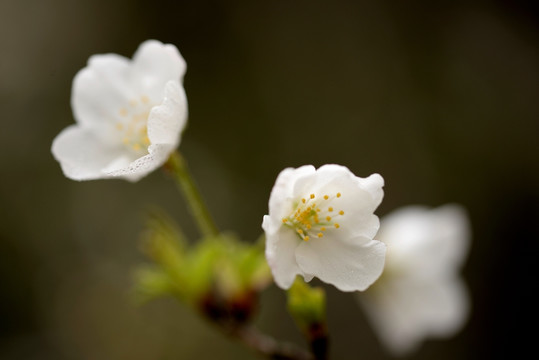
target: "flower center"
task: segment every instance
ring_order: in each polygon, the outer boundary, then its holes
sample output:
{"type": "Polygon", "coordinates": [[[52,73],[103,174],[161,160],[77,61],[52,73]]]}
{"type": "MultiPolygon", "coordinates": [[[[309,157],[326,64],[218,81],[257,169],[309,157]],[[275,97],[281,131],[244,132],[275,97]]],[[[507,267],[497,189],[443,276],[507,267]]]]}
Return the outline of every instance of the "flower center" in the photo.
{"type": "Polygon", "coordinates": [[[136,152],[145,151],[150,144],[150,141],[147,132],[147,122],[151,109],[154,105],[150,101],[149,96],[143,95],[136,99],[132,99],[128,102],[128,106],[122,107],[119,111],[119,120],[115,123],[116,130],[120,133],[122,143],[128,148],[136,152]]]}
{"type": "Polygon", "coordinates": [[[283,224],[293,229],[303,241],[307,241],[314,236],[319,238],[323,237],[325,232],[330,230],[339,229],[340,225],[335,219],[344,215],[344,211],[335,209],[333,203],[342,197],[341,192],[331,196],[326,194],[319,198],[315,194],[311,194],[307,197],[302,199],[294,205],[293,211],[289,216],[282,219],[283,224]]]}

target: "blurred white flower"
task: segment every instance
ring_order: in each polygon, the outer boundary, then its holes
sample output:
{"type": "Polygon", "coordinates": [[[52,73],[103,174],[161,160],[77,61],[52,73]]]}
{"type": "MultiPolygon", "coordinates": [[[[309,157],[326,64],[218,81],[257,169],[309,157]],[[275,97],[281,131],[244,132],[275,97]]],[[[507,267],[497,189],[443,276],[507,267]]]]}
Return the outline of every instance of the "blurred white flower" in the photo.
{"type": "Polygon", "coordinates": [[[389,351],[395,355],[405,355],[417,349],[423,340],[429,337],[449,337],[461,329],[468,316],[470,305],[467,290],[458,273],[467,255],[470,241],[470,233],[467,215],[462,207],[455,205],[448,205],[435,209],[413,206],[402,208],[382,218],[378,239],[387,245],[386,265],[381,278],[366,292],[357,294],[360,304],[364,306],[367,316],[379,338],[389,351]]]}
{"type": "Polygon", "coordinates": [[[131,60],[115,54],[108,54],[91,56],[86,67],[79,71],[73,81],[71,103],[76,123],[63,130],[54,140],[52,146],[52,153],[61,166],[65,176],[74,180],[87,180],[116,177],[120,177],[134,182],[164,164],[171,152],[179,145],[181,132],[185,126],[187,115],[187,102],[182,83],[186,67],[186,63],[174,45],[161,43],[155,40],[148,40],[141,44],[131,60]]]}
{"type": "Polygon", "coordinates": [[[386,248],[384,244],[373,239],[379,227],[379,219],[373,213],[382,200],[384,180],[380,175],[374,174],[366,178],[356,177],[348,168],[337,165],[324,165],[317,170],[309,165],[294,169],[289,167],[280,173],[272,190],[269,202],[269,215],[264,216],[262,227],[266,235],[266,256],[277,285],[288,290],[298,274],[303,276],[307,282],[316,277],[325,282],[332,284],[342,291],[362,291],[372,284],[380,275],[383,269],[386,248]]]}

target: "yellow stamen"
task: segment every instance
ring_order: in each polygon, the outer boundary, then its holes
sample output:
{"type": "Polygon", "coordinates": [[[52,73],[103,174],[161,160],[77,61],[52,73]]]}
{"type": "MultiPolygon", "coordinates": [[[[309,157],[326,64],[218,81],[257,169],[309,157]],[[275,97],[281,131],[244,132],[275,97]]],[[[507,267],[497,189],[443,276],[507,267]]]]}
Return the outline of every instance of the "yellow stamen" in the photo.
{"type": "Polygon", "coordinates": [[[309,241],[310,237],[309,239],[309,236],[305,236],[304,239],[304,241],[309,241]]]}
{"type": "Polygon", "coordinates": [[[319,233],[316,235],[320,238],[323,237],[323,233],[319,232],[321,233],[319,233]]]}
{"type": "Polygon", "coordinates": [[[328,200],[329,196],[328,195],[324,195],[324,199],[327,200],[328,200]]]}
{"type": "Polygon", "coordinates": [[[332,220],[331,219],[331,216],[327,216],[326,219],[328,221],[332,220]]]}
{"type": "Polygon", "coordinates": [[[315,198],[315,194],[310,194],[310,199],[314,199],[315,198]]]}
{"type": "Polygon", "coordinates": [[[334,224],[335,228],[337,228],[337,229],[341,226],[337,223],[334,224]]]}
{"type": "Polygon", "coordinates": [[[341,215],[344,215],[344,211],[340,210],[342,211],[339,211],[340,216],[341,215]]]}
{"type": "Polygon", "coordinates": [[[284,223],[285,223],[289,220],[287,218],[283,218],[282,221],[284,223]]]}
{"type": "Polygon", "coordinates": [[[146,104],[149,103],[149,97],[145,95],[142,95],[144,96],[140,96],[142,97],[140,98],[142,102],[146,104]]]}
{"type": "Polygon", "coordinates": [[[326,231],[326,229],[327,228],[323,227],[319,230],[324,231],[326,231]]]}
{"type": "Polygon", "coordinates": [[[340,192],[336,194],[337,198],[340,198],[341,197],[341,193],[340,192]]]}
{"type": "Polygon", "coordinates": [[[328,210],[329,212],[333,212],[334,208],[333,210],[333,207],[329,207],[328,210]]]}

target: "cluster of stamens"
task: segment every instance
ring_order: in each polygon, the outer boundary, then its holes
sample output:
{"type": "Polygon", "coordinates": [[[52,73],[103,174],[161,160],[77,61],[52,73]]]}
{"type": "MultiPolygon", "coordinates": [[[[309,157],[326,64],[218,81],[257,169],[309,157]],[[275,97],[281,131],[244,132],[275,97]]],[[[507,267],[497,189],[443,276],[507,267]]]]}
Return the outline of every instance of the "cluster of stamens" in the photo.
{"type": "Polygon", "coordinates": [[[129,102],[127,107],[122,107],[119,111],[120,120],[116,123],[115,127],[121,134],[123,144],[129,148],[137,152],[146,149],[151,144],[147,132],[147,122],[152,105],[148,96],[143,95],[138,99],[131,99],[129,102]]]}
{"type": "Polygon", "coordinates": [[[282,219],[283,224],[294,229],[295,231],[302,240],[307,241],[314,236],[322,238],[325,232],[334,229],[339,229],[340,225],[334,219],[344,215],[344,211],[335,209],[331,204],[336,199],[341,198],[341,192],[334,195],[323,195],[319,200],[314,193],[307,198],[303,198],[295,205],[293,213],[289,216],[282,219]]]}

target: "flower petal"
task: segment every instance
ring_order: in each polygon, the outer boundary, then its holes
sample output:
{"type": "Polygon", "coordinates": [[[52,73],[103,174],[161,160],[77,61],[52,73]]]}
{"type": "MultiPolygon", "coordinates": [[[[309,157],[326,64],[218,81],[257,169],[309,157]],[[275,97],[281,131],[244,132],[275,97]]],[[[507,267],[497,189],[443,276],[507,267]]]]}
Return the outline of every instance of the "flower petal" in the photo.
{"type": "Polygon", "coordinates": [[[114,126],[115,122],[120,119],[120,111],[122,106],[128,103],[129,99],[135,97],[135,90],[132,85],[130,77],[129,59],[115,54],[107,54],[90,56],[88,65],[77,73],[73,81],[71,101],[75,119],[79,124],[97,131],[107,139],[107,134],[115,135],[114,126]]]}
{"type": "Polygon", "coordinates": [[[379,174],[373,174],[366,178],[361,178],[357,177],[346,167],[333,164],[322,166],[315,172],[303,177],[296,182],[293,192],[293,197],[298,198],[313,193],[319,196],[326,195],[334,195],[338,193],[343,195],[339,198],[327,203],[327,205],[338,207],[338,210],[343,210],[346,215],[339,219],[342,236],[350,238],[361,236],[371,238],[375,236],[379,227],[379,219],[373,213],[380,203],[383,197],[383,190],[384,180],[379,174]]]}
{"type": "Polygon", "coordinates": [[[426,337],[447,337],[452,335],[463,326],[469,312],[470,304],[467,291],[462,282],[455,277],[444,278],[428,282],[410,277],[402,276],[388,281],[384,278],[365,293],[357,294],[357,298],[365,308],[367,316],[380,339],[390,351],[396,355],[405,355],[416,349],[426,337]]]}
{"type": "Polygon", "coordinates": [[[453,274],[462,263],[469,248],[470,240],[469,225],[465,211],[462,207],[455,205],[447,205],[433,210],[425,207],[417,206],[410,206],[399,209],[384,217],[378,239],[389,245],[387,266],[419,276],[439,278],[442,273],[453,274]]]}
{"type": "MultiPolygon", "coordinates": [[[[276,284],[283,289],[288,289],[292,284],[296,276],[303,273],[296,262],[295,252],[296,248],[301,241],[294,232],[289,229],[281,227],[277,233],[270,233],[266,232],[266,257],[271,269],[276,284]]],[[[272,228],[270,216],[264,216],[262,227],[265,229],[272,228]]]]}
{"type": "Polygon", "coordinates": [[[304,273],[316,276],[323,281],[332,284],[342,291],[362,291],[369,287],[381,274],[384,264],[386,247],[383,243],[365,238],[357,238],[355,242],[341,241],[336,237],[329,239],[324,237],[311,239],[300,244],[297,248],[295,254],[297,264],[304,273]]]}
{"type": "Polygon", "coordinates": [[[81,128],[75,125],[66,128],[54,139],[51,150],[56,160],[60,162],[63,171],[66,177],[75,180],[90,180],[108,177],[103,169],[118,167],[128,163],[134,159],[125,157],[125,152],[121,148],[111,146],[105,143],[90,130],[81,128]]]}
{"type": "Polygon", "coordinates": [[[162,97],[165,84],[170,80],[177,80],[182,83],[186,68],[186,63],[176,47],[171,44],[164,44],[156,40],[147,40],[140,45],[133,57],[133,71],[136,72],[137,83],[154,101],[162,97]]]}
{"type": "Polygon", "coordinates": [[[180,139],[181,132],[185,126],[187,117],[187,101],[184,89],[179,82],[174,80],[166,83],[165,90],[165,96],[161,105],[153,107],[150,113],[147,126],[148,136],[152,144],[170,144],[174,148],[178,146],[180,139]]]}
{"type": "Polygon", "coordinates": [[[153,144],[148,147],[148,154],[135,160],[123,167],[106,173],[107,177],[119,177],[134,182],[160,167],[164,164],[175,147],[168,144],[153,144]]]}
{"type": "Polygon", "coordinates": [[[269,212],[273,218],[279,220],[278,225],[279,227],[283,224],[279,221],[292,210],[292,200],[294,185],[296,181],[309,175],[315,173],[315,168],[311,165],[306,165],[296,169],[292,168],[287,168],[280,172],[276,180],[276,182],[271,192],[269,202],[269,212]]]}

